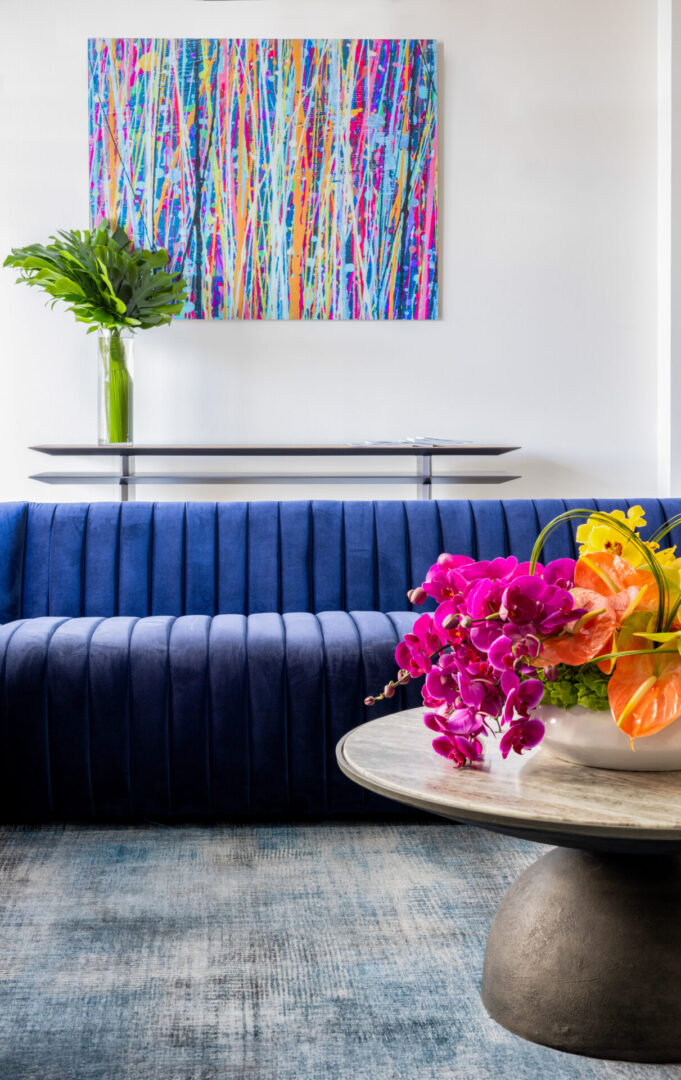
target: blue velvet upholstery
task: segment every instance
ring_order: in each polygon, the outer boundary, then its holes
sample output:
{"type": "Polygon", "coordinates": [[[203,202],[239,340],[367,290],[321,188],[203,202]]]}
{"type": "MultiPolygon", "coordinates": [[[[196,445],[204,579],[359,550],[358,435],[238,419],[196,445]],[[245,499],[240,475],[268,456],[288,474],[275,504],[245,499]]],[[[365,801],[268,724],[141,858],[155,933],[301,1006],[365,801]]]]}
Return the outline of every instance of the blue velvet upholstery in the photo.
{"type": "MultiPolygon", "coordinates": [[[[625,502],[493,501],[92,504],[1,504],[0,511],[0,814],[5,820],[177,818],[212,816],[353,812],[388,805],[346,781],[335,766],[334,745],[344,732],[371,716],[418,704],[418,688],[414,683],[369,713],[361,703],[394,673],[394,646],[416,617],[406,601],[406,590],[421,581],[430,563],[444,550],[485,558],[510,553],[526,559],[539,529],[567,506],[612,509],[625,502]]],[[[652,529],[681,509],[681,500],[640,500],[652,529]]],[[[573,530],[565,526],[549,540],[547,558],[574,553],[573,530]]]]}

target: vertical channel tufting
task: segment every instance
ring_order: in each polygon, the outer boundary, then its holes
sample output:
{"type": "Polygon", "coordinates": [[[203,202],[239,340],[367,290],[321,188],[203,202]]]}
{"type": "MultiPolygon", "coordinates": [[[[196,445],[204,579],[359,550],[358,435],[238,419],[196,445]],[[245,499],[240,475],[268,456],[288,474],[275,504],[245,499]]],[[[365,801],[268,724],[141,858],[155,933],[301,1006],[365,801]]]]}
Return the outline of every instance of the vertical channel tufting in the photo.
{"type": "Polygon", "coordinates": [[[507,500],[503,504],[507,537],[508,554],[515,556],[522,562],[529,559],[532,547],[538,531],[538,520],[532,503],[527,500],[507,500]]]}
{"type": "Polygon", "coordinates": [[[312,533],[311,548],[312,572],[311,609],[316,612],[327,610],[342,610],[345,604],[345,561],[343,537],[344,529],[344,503],[338,502],[313,501],[312,506],[312,533]]]}
{"type": "Polygon", "coordinates": [[[243,614],[221,614],[212,619],[209,642],[209,682],[212,750],[211,769],[214,813],[218,816],[242,814],[249,810],[249,754],[247,620],[243,614]]]}
{"type": "Polygon", "coordinates": [[[210,727],[207,664],[211,618],[204,615],[185,615],[175,621],[170,637],[169,648],[170,693],[172,722],[171,759],[173,813],[179,817],[205,815],[210,812],[210,784],[208,772],[207,745],[210,727]]]}
{"type": "Polygon", "coordinates": [[[86,508],[82,537],[80,564],[80,583],[79,587],[80,603],[79,616],[85,615],[85,579],[86,559],[88,528],[88,524],[91,507],[89,503],[86,508]]]}
{"type": "Polygon", "coordinates": [[[83,546],[87,513],[87,504],[58,504],[52,523],[52,531],[49,559],[49,581],[48,614],[77,617],[81,615],[82,561],[83,546]]]}
{"type": "Polygon", "coordinates": [[[210,651],[211,628],[213,621],[212,616],[207,624],[203,679],[204,685],[203,694],[205,703],[206,717],[205,746],[208,805],[210,814],[215,815],[215,805],[213,785],[213,717],[210,672],[211,659],[210,651]]]}
{"type": "MultiPolygon", "coordinates": [[[[411,550],[409,530],[409,525],[406,512],[406,506],[403,499],[401,504],[403,523],[403,527],[405,542],[405,556],[404,575],[405,595],[404,599],[406,602],[406,593],[410,591],[413,587],[410,577],[411,557],[411,550]]],[[[403,606],[405,606],[410,610],[415,610],[415,606],[408,602],[405,605],[403,601],[403,606]]]]}
{"type": "Polygon", "coordinates": [[[120,580],[121,558],[121,539],[122,517],[122,505],[118,506],[115,554],[115,597],[114,614],[118,616],[120,609],[120,580]]]}
{"type": "Polygon", "coordinates": [[[325,662],[325,690],[327,701],[327,807],[333,813],[354,812],[362,809],[364,802],[361,790],[341,773],[335,762],[335,747],[340,738],[349,730],[368,718],[362,705],[361,650],[359,635],[354,621],[348,612],[326,610],[317,615],[322,634],[325,662]]]}
{"type": "Polygon", "coordinates": [[[25,555],[24,560],[24,581],[22,617],[30,618],[48,615],[49,577],[49,554],[51,542],[52,523],[56,509],[56,505],[40,504],[30,504],[28,514],[25,555]]]}
{"type": "Polygon", "coordinates": [[[5,623],[0,626],[0,814],[2,820],[9,820],[14,809],[10,797],[11,778],[15,771],[15,766],[9,754],[9,718],[6,671],[7,654],[12,638],[24,620],[5,623]]]}
{"type": "Polygon", "coordinates": [[[283,678],[282,695],[280,701],[283,723],[283,737],[285,752],[284,770],[285,776],[285,789],[283,805],[286,809],[290,809],[291,803],[291,726],[290,721],[291,703],[289,691],[288,653],[287,630],[286,619],[281,614],[281,628],[283,651],[283,678]]]}
{"type": "Polygon", "coordinates": [[[453,500],[437,501],[439,523],[441,532],[441,546],[443,551],[453,555],[460,554],[475,558],[474,524],[470,500],[453,500]]]}
{"type": "Polygon", "coordinates": [[[279,610],[279,517],[277,503],[272,502],[250,503],[249,510],[249,542],[248,609],[250,613],[274,612],[279,610]]]}
{"type": "Polygon", "coordinates": [[[215,612],[216,616],[221,611],[220,604],[220,583],[219,568],[220,564],[219,553],[219,534],[218,511],[217,504],[214,505],[213,529],[214,565],[213,585],[215,612]]]}
{"type": "MultiPolygon", "coordinates": [[[[436,560],[439,553],[438,549],[441,538],[439,517],[436,502],[407,501],[405,505],[409,534],[409,548],[411,561],[410,570],[410,587],[418,585],[424,580],[429,568],[436,560]]],[[[430,598],[420,610],[432,610],[435,605],[430,598]]]]}
{"type": "Polygon", "coordinates": [[[331,764],[330,753],[331,748],[329,737],[329,697],[327,675],[327,658],[326,645],[319,617],[315,614],[314,616],[321,645],[321,680],[322,684],[321,697],[321,707],[322,717],[321,722],[322,756],[321,774],[323,811],[328,812],[330,804],[328,777],[331,764]]]}
{"type": "MultiPolygon", "coordinates": [[[[131,718],[132,701],[131,686],[131,641],[135,628],[141,620],[136,616],[118,616],[106,619],[94,630],[89,646],[89,688],[91,765],[92,787],[95,813],[98,818],[124,819],[133,815],[131,748],[132,725],[131,718]]],[[[147,659],[150,666],[154,661],[151,656],[147,659]]],[[[154,707],[149,701],[149,714],[154,707]]]]}
{"type": "Polygon", "coordinates": [[[83,615],[88,616],[103,615],[108,617],[116,614],[117,539],[120,504],[106,503],[96,503],[90,505],[85,536],[85,557],[83,594],[84,598],[83,615]]]}
{"type": "Polygon", "coordinates": [[[147,573],[148,590],[147,597],[147,607],[145,612],[145,616],[151,615],[153,608],[153,576],[154,554],[155,516],[156,503],[151,503],[151,516],[149,532],[148,560],[147,573]]]}
{"type": "Polygon", "coordinates": [[[171,615],[178,617],[182,612],[183,521],[184,509],[182,504],[161,502],[153,504],[151,549],[152,553],[151,582],[151,615],[171,615]]]}
{"type": "Polygon", "coordinates": [[[437,548],[438,550],[438,555],[444,551],[443,536],[442,518],[441,518],[439,501],[435,499],[436,516],[438,536],[437,548]]]}
{"type": "Polygon", "coordinates": [[[217,563],[216,534],[215,524],[216,512],[215,504],[203,503],[188,503],[186,510],[186,596],[187,614],[200,614],[213,616],[216,612],[215,574],[214,569],[217,563]]]}
{"type": "Polygon", "coordinates": [[[132,810],[133,816],[169,816],[171,811],[170,783],[169,720],[169,675],[168,671],[170,632],[176,617],[171,615],[154,615],[134,623],[130,638],[129,684],[130,688],[130,775],[132,810]]]}
{"type": "Polygon", "coordinates": [[[376,565],[373,503],[365,502],[350,502],[344,504],[344,541],[345,555],[344,564],[346,587],[346,606],[351,610],[375,610],[375,581],[376,565]]]}
{"type": "Polygon", "coordinates": [[[93,632],[88,635],[86,645],[85,670],[85,689],[84,698],[86,714],[87,762],[87,778],[91,817],[95,817],[95,808],[92,778],[92,711],[90,697],[90,653],[92,637],[99,623],[94,626],[93,632]]]}
{"type": "Polygon", "coordinates": [[[119,590],[119,615],[146,616],[150,594],[149,577],[149,551],[151,539],[153,508],[152,503],[124,503],[121,507],[119,590]]]}
{"type": "Polygon", "coordinates": [[[170,657],[173,630],[178,618],[173,618],[168,628],[167,649],[167,661],[165,670],[166,682],[166,693],[165,697],[166,709],[166,721],[167,727],[166,742],[168,757],[167,769],[168,773],[168,795],[169,813],[172,818],[175,812],[173,765],[173,736],[172,685],[170,657]]]}
{"type": "Polygon", "coordinates": [[[218,556],[218,576],[220,591],[218,595],[218,612],[222,614],[238,614],[245,615],[247,610],[248,552],[248,503],[218,503],[217,508],[218,536],[217,548],[218,556]]]}
{"type": "Polygon", "coordinates": [[[307,563],[307,577],[308,611],[312,612],[316,611],[315,601],[314,578],[314,523],[313,506],[312,502],[308,502],[307,507],[307,530],[308,540],[307,563]]]}
{"type": "Polygon", "coordinates": [[[182,545],[181,550],[182,554],[181,585],[181,601],[180,616],[186,614],[186,572],[187,550],[187,537],[186,533],[187,527],[187,504],[184,502],[182,517],[182,545]]]}
{"type": "Polygon", "coordinates": [[[403,608],[407,605],[406,594],[410,586],[408,582],[408,553],[406,520],[403,503],[399,501],[386,501],[375,504],[376,545],[378,570],[377,575],[378,594],[377,599],[377,609],[382,611],[403,608]]]}
{"type": "Polygon", "coordinates": [[[503,500],[499,499],[499,508],[501,511],[501,519],[504,531],[504,552],[507,556],[511,554],[511,549],[508,531],[508,519],[506,515],[506,508],[504,505],[503,500]]]}
{"type": "Polygon", "coordinates": [[[277,501],[276,506],[276,606],[274,610],[281,614],[284,609],[282,607],[282,503],[277,501]]]}
{"type": "Polygon", "coordinates": [[[254,813],[282,812],[287,806],[287,748],[284,712],[281,707],[285,700],[285,653],[283,620],[280,614],[274,612],[252,613],[248,618],[247,631],[251,780],[251,808],[254,813]]]}
{"type": "Polygon", "coordinates": [[[250,554],[250,527],[251,505],[249,502],[246,509],[245,559],[244,574],[245,595],[244,593],[244,613],[249,617],[251,613],[250,588],[251,563],[250,554]]]}
{"type": "Polygon", "coordinates": [[[18,570],[19,576],[18,607],[14,612],[13,605],[15,598],[11,582],[15,579],[15,561],[12,557],[3,561],[4,570],[10,577],[10,581],[3,590],[2,594],[6,601],[0,609],[0,622],[4,623],[16,619],[22,618],[24,606],[24,593],[26,569],[26,547],[28,523],[28,503],[24,503],[21,526],[17,530],[17,543],[20,543],[20,566],[18,570]]]}
{"type": "Polygon", "coordinates": [[[299,611],[310,611],[312,607],[311,572],[311,518],[309,502],[292,501],[279,503],[280,547],[280,572],[281,612],[299,611]]]}
{"type": "Polygon", "coordinates": [[[305,612],[288,612],[282,616],[284,629],[288,771],[288,786],[287,809],[294,813],[320,813],[325,807],[325,787],[326,755],[324,693],[324,652],[321,628],[316,615],[305,612]]]}
{"type": "Polygon", "coordinates": [[[254,809],[253,788],[253,766],[252,743],[253,739],[252,724],[252,714],[250,696],[250,688],[251,666],[248,653],[248,623],[250,616],[244,614],[245,658],[245,708],[246,730],[246,761],[247,797],[245,805],[248,813],[252,813],[254,809]]]}
{"type": "Polygon", "coordinates": [[[473,515],[476,523],[477,551],[477,558],[483,560],[487,559],[492,560],[505,549],[506,537],[505,530],[499,503],[495,500],[475,500],[472,504],[473,515]]]}
{"type": "Polygon", "coordinates": [[[472,502],[468,499],[468,504],[471,521],[472,557],[475,561],[479,561],[477,526],[473,511],[472,502]]]}
{"type": "Polygon", "coordinates": [[[89,617],[67,619],[51,635],[47,649],[48,657],[46,672],[50,734],[50,757],[55,814],[62,819],[90,819],[93,814],[93,802],[91,764],[89,684],[89,656],[91,637],[104,618],[89,617]]]}
{"type": "Polygon", "coordinates": [[[6,772],[7,787],[5,794],[17,821],[53,817],[55,809],[53,800],[50,752],[50,729],[47,687],[49,660],[49,644],[53,633],[67,620],[45,616],[36,616],[19,624],[8,645],[5,662],[4,679],[7,708],[6,761],[12,765],[6,772]]]}
{"type": "Polygon", "coordinates": [[[373,563],[373,592],[371,610],[378,610],[378,576],[379,570],[378,561],[376,517],[376,503],[372,501],[372,541],[373,563]]]}
{"type": "MultiPolygon", "coordinates": [[[[340,546],[339,559],[340,581],[340,588],[339,609],[343,611],[348,611],[347,594],[347,584],[346,561],[347,555],[345,533],[346,528],[345,513],[345,502],[342,502],[340,512],[340,529],[339,540],[340,546]]],[[[316,611],[322,610],[317,606],[316,611]]]]}

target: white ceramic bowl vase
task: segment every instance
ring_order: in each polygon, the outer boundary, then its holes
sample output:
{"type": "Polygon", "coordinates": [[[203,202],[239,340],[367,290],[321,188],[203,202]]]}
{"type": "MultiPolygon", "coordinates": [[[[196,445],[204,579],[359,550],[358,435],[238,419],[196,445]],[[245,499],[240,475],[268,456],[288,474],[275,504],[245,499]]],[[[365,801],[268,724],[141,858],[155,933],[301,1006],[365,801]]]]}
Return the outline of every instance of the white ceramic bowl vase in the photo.
{"type": "Polygon", "coordinates": [[[604,769],[630,771],[666,771],[681,770],[681,718],[655,734],[635,739],[633,751],[629,737],[618,728],[610,710],[597,712],[580,707],[574,707],[566,710],[550,705],[538,707],[533,714],[545,724],[545,734],[541,745],[557,757],[577,764],[604,769]]]}

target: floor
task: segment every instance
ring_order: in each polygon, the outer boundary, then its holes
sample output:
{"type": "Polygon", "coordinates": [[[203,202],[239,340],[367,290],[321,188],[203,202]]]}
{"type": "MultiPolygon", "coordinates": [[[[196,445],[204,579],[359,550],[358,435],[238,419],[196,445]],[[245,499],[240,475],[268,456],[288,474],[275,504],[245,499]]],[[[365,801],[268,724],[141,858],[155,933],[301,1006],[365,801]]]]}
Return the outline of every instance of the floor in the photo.
{"type": "Polygon", "coordinates": [[[0,1080],[339,1080],[667,1080],[681,1076],[681,1066],[642,1066],[573,1057],[527,1043],[499,1028],[484,1012],[477,992],[489,922],[504,890],[542,849],[517,840],[430,820],[423,823],[390,822],[111,828],[87,827],[4,828],[0,830],[0,1080]]]}

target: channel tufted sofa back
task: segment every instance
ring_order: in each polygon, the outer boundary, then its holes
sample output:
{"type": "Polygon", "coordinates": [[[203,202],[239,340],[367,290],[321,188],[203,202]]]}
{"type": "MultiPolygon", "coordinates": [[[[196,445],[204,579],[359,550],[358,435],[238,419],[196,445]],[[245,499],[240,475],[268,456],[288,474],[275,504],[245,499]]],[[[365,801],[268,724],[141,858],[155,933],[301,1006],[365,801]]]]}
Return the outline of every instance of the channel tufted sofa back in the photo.
{"type": "MultiPolygon", "coordinates": [[[[407,609],[406,591],[421,581],[428,567],[443,550],[485,559],[510,553],[526,559],[538,531],[555,515],[573,506],[607,509],[631,504],[615,500],[454,500],[444,501],[326,502],[62,504],[0,504],[0,621],[41,616],[198,615],[341,611],[386,611],[407,609]]],[[[642,500],[651,530],[681,509],[681,499],[642,500]]],[[[575,552],[571,529],[564,527],[553,536],[547,548],[547,558],[575,552]]]]}

